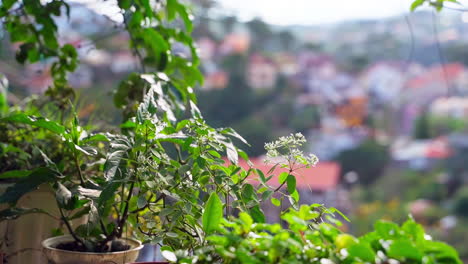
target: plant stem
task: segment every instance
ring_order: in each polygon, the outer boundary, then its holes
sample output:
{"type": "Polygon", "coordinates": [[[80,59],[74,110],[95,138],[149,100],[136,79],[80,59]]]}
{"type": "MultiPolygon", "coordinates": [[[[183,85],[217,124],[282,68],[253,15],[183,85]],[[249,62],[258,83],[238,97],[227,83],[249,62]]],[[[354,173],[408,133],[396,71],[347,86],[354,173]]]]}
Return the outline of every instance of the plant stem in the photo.
{"type": "MultiPolygon", "coordinates": [[[[274,190],[275,193],[281,189],[287,181],[286,179],[283,183],[274,190]]],[[[292,167],[291,169],[290,167],[288,174],[291,174],[293,171],[292,167]]]]}
{"type": "Polygon", "coordinates": [[[85,181],[80,167],[78,158],[76,154],[76,152],[74,152],[74,159],[78,172],[81,185],[84,185],[85,183],[85,181]]]}
{"type": "Polygon", "coordinates": [[[66,218],[60,205],[57,200],[57,204],[61,217],[62,221],[63,221],[67,228],[67,229],[72,237],[74,238],[76,242],[81,243],[83,246],[84,244],[84,242],[76,235],[71,226],[69,222],[66,218]]]}
{"type": "Polygon", "coordinates": [[[125,223],[128,217],[129,209],[129,203],[132,196],[133,191],[135,182],[132,182],[130,186],[128,195],[127,197],[125,206],[124,211],[122,214],[122,216],[120,221],[118,224],[118,237],[120,237],[122,235],[123,231],[123,226],[125,223]]]}

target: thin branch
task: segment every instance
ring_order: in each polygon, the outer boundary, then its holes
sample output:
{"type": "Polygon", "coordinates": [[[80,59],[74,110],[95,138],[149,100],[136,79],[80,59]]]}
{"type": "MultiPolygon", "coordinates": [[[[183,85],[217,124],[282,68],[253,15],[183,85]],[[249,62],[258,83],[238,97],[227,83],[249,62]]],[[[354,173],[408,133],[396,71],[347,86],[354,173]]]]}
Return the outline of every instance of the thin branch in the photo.
{"type": "Polygon", "coordinates": [[[439,57],[443,72],[443,77],[446,85],[447,91],[447,96],[450,96],[450,86],[447,75],[447,71],[445,65],[445,59],[443,55],[441,46],[438,34],[438,29],[436,21],[436,15],[434,11],[432,13],[432,21],[433,25],[434,37],[436,42],[436,46],[439,57]]]}
{"type": "Polygon", "coordinates": [[[57,204],[61,217],[62,220],[66,226],[70,234],[75,240],[83,245],[84,245],[84,243],[75,233],[73,229],[70,224],[66,218],[60,205],[57,200],[57,204]]]}
{"type": "Polygon", "coordinates": [[[140,62],[141,66],[142,72],[146,73],[146,69],[144,63],[143,57],[141,53],[136,45],[137,42],[131,31],[129,27],[127,18],[124,13],[123,17],[123,21],[125,26],[125,28],[128,33],[132,43],[133,43],[133,47],[132,48],[135,54],[138,58],[140,62]]]}

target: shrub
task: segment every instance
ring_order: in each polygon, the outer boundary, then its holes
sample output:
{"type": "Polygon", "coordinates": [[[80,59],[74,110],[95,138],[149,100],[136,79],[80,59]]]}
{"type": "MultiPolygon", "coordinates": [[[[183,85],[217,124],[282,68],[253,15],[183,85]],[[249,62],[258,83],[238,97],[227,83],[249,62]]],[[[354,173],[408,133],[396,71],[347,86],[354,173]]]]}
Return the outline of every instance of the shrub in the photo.
{"type": "Polygon", "coordinates": [[[424,233],[424,229],[411,218],[400,226],[392,222],[380,221],[376,222],[374,226],[375,230],[361,237],[357,238],[342,232],[336,227],[341,224],[332,215],[337,211],[325,208],[318,204],[301,206],[299,210],[290,210],[281,217],[288,225],[287,229],[283,228],[278,224],[256,224],[248,214],[243,213],[236,219],[224,220],[217,232],[207,238],[208,246],[199,249],[194,257],[188,257],[187,252],[178,250],[173,253],[170,248],[163,248],[164,255],[169,256],[172,261],[180,263],[318,263],[322,264],[343,263],[451,263],[456,264],[461,262],[456,251],[445,243],[434,241],[424,233]],[[320,220],[328,219],[327,223],[320,220]]]}

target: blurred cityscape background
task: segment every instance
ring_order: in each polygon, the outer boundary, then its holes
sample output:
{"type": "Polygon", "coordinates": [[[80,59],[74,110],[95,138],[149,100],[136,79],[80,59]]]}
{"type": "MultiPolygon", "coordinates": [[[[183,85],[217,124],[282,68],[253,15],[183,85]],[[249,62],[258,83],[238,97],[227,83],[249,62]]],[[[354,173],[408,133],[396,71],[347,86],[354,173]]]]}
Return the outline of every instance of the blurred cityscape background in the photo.
{"type": "MultiPolygon", "coordinates": [[[[251,143],[244,147],[254,163],[261,167],[264,143],[291,133],[302,132],[308,139],[307,151],[316,154],[321,160],[317,167],[303,171],[298,184],[302,191],[302,202],[321,203],[338,208],[350,216],[349,231],[357,235],[369,230],[374,221],[381,218],[401,222],[410,214],[426,227],[431,235],[456,246],[463,258],[468,258],[468,133],[468,13],[446,10],[440,14],[425,10],[409,14],[410,1],[399,6],[407,12],[388,17],[318,22],[314,20],[313,25],[280,23],[270,25],[265,18],[247,18],[237,9],[226,9],[230,1],[197,0],[192,2],[196,25],[194,32],[202,60],[201,68],[205,77],[205,83],[196,89],[201,110],[208,122],[217,127],[233,127],[251,143]]],[[[82,65],[71,77],[71,84],[80,90],[80,118],[97,121],[104,126],[118,123],[121,114],[113,106],[112,93],[119,81],[139,65],[127,44],[128,38],[108,9],[89,1],[75,2],[70,20],[59,18],[62,40],[78,48],[82,65]]],[[[48,61],[26,66],[18,65],[14,60],[15,48],[3,32],[0,44],[0,71],[9,79],[9,101],[18,102],[29,95],[43,93],[52,82],[48,61]]],[[[181,46],[177,52],[188,53],[181,46]]]]}

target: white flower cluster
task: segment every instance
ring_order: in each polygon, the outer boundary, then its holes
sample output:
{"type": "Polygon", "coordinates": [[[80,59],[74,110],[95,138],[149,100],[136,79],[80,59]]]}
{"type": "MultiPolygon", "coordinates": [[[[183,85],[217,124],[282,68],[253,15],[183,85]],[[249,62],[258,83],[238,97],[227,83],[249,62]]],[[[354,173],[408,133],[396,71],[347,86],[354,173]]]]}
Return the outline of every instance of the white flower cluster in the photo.
{"type": "Polygon", "coordinates": [[[289,160],[294,160],[304,165],[309,166],[315,166],[319,160],[317,156],[313,154],[305,155],[300,149],[306,142],[305,137],[300,133],[296,133],[289,136],[284,136],[275,141],[265,144],[265,148],[267,151],[267,155],[268,159],[283,158],[289,160]]]}

